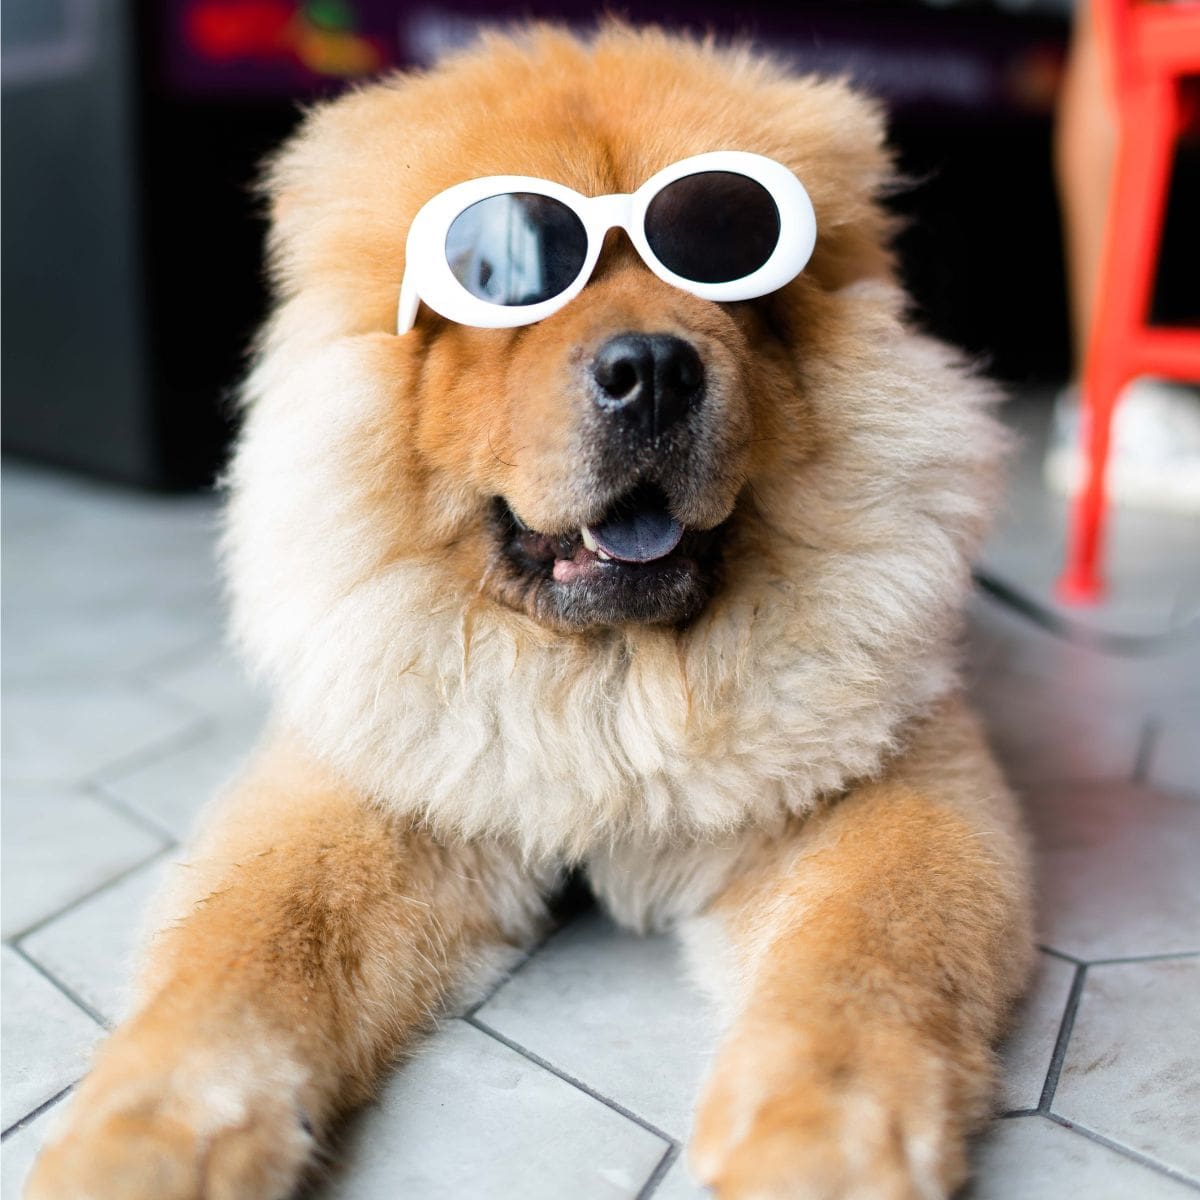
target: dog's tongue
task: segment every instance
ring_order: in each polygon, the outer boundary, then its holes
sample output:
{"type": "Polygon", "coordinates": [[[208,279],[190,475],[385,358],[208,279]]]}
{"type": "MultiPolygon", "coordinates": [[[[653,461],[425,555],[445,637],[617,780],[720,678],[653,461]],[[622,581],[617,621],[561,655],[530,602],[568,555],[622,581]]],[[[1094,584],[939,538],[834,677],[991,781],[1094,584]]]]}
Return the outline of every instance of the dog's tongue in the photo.
{"type": "Polygon", "coordinates": [[[588,528],[600,548],[614,559],[624,562],[643,563],[660,559],[671,553],[679,543],[683,535],[683,527],[670,513],[663,498],[647,498],[646,502],[617,511],[602,522],[588,528]]]}

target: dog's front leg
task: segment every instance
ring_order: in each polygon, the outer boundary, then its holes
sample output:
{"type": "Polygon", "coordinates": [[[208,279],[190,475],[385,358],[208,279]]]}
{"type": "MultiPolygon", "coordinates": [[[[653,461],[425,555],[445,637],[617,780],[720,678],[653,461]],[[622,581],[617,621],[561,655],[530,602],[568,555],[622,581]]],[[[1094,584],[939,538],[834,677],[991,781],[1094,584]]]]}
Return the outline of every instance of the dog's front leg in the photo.
{"type": "Polygon", "coordinates": [[[965,1136],[988,1112],[993,1043],[1025,978],[1030,952],[1026,860],[1011,801],[964,716],[947,712],[927,730],[925,746],[883,782],[865,786],[751,852],[749,864],[690,931],[701,970],[721,959],[730,965],[723,986],[733,1016],[697,1115],[691,1154],[692,1170],[724,1200],[803,1197],[807,1200],[926,1200],[948,1195],[966,1175],[965,1136]]]}
{"type": "Polygon", "coordinates": [[[365,1098],[380,1072],[488,951],[530,935],[542,910],[537,890],[499,848],[442,846],[365,804],[295,750],[279,746],[266,755],[214,816],[171,906],[175,919],[150,943],[141,1010],[108,1040],[70,1106],[63,1131],[44,1151],[28,1187],[28,1200],[266,1200],[290,1193],[329,1122],[340,1110],[365,1098]]]}

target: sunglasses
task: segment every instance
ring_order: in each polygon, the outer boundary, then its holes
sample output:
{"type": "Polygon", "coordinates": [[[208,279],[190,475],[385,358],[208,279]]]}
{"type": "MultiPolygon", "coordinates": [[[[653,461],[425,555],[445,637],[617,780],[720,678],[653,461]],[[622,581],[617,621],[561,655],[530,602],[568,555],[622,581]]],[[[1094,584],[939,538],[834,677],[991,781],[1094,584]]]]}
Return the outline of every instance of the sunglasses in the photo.
{"type": "Polygon", "coordinates": [[[420,302],[455,323],[486,328],[509,328],[541,321],[566,305],[583,289],[594,269],[607,231],[622,227],[647,267],[664,282],[704,299],[715,301],[748,300],[775,291],[796,277],[808,262],[816,241],[815,215],[807,191],[791,170],[773,159],[743,151],[714,151],[685,159],[660,170],[634,193],[587,197],[559,183],[521,176],[496,176],[465,181],[437,194],[419,210],[408,232],[405,273],[400,290],[397,330],[400,335],[412,330],[420,302]]]}

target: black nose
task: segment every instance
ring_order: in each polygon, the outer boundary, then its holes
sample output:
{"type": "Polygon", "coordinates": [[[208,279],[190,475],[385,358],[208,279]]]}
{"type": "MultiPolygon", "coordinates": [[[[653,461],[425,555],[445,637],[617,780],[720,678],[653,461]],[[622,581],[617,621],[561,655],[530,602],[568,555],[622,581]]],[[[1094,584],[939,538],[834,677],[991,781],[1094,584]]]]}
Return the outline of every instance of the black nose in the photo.
{"type": "Polygon", "coordinates": [[[656,437],[685,416],[701,400],[704,387],[704,368],[694,346],[676,336],[626,333],[613,337],[601,347],[591,364],[595,404],[648,437],[656,437]]]}

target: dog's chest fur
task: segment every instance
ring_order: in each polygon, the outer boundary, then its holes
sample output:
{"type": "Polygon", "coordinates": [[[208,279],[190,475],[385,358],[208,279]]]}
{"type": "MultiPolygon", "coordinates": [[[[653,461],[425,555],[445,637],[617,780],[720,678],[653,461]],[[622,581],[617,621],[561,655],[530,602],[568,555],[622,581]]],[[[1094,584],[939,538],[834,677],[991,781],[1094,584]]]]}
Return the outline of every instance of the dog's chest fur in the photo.
{"type": "Polygon", "coordinates": [[[686,631],[641,627],[602,636],[556,635],[455,585],[439,570],[436,552],[376,565],[372,558],[374,510],[355,450],[357,429],[376,421],[381,400],[362,339],[346,339],[317,353],[291,374],[263,369],[251,383],[252,408],[234,468],[227,541],[236,634],[275,689],[280,717],[364,792],[448,836],[501,837],[532,858],[581,860],[613,845],[713,838],[811,806],[818,797],[879,770],[903,725],[954,686],[955,637],[974,552],[993,493],[1000,436],[988,412],[993,395],[942,347],[908,333],[897,316],[903,297],[891,287],[864,284],[833,298],[857,348],[853,362],[814,362],[808,376],[815,416],[829,431],[824,452],[792,477],[756,482],[759,550],[727,565],[727,584],[686,631]],[[288,478],[288,503],[279,503],[279,478],[288,478]],[[330,396],[337,395],[336,428],[331,428],[330,396]]]}

